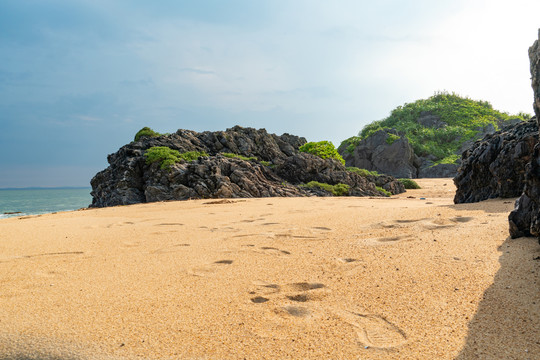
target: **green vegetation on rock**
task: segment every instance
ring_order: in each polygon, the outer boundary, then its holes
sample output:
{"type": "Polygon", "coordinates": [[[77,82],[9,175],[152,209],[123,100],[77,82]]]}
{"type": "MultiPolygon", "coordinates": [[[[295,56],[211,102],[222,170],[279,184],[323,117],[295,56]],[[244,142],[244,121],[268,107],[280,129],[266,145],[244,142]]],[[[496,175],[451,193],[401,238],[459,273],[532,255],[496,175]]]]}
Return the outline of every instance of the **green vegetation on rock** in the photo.
{"type": "Polygon", "coordinates": [[[209,156],[204,152],[191,151],[182,153],[178,151],[165,146],[159,146],[155,147],[152,147],[147,150],[144,155],[146,158],[146,164],[150,164],[156,162],[160,162],[160,169],[170,169],[171,166],[183,160],[190,162],[195,160],[202,156],[209,156]]]}
{"type": "Polygon", "coordinates": [[[180,153],[179,158],[189,162],[196,160],[200,157],[206,157],[209,155],[205,152],[193,151],[187,151],[189,152],[180,153]]]}
{"type": "Polygon", "coordinates": [[[257,157],[247,157],[242,155],[231,153],[219,153],[223,156],[229,158],[235,158],[240,159],[246,161],[256,161],[258,160],[257,157]]]}
{"type": "Polygon", "coordinates": [[[163,135],[157,132],[148,127],[143,127],[142,129],[137,132],[135,136],[134,141],[138,141],[140,138],[144,136],[149,137],[158,137],[163,135]]]}
{"type": "Polygon", "coordinates": [[[414,180],[406,178],[400,178],[402,179],[397,179],[404,185],[405,189],[421,189],[421,188],[414,180]]]}
{"type": "Polygon", "coordinates": [[[438,165],[441,164],[453,164],[462,156],[455,154],[453,154],[446,157],[435,162],[432,166],[438,165]]]}
{"type": "Polygon", "coordinates": [[[385,141],[388,145],[392,145],[395,141],[400,139],[400,136],[390,133],[389,132],[388,136],[385,141]]]}
{"type": "Polygon", "coordinates": [[[521,113],[513,115],[495,110],[488,101],[478,101],[452,93],[444,92],[439,92],[429,98],[418,100],[412,103],[407,103],[394,109],[388,117],[382,120],[373,122],[363,128],[359,135],[345,140],[342,144],[347,146],[347,151],[351,153],[361,140],[380,130],[389,129],[395,129],[407,137],[416,154],[420,156],[433,155],[438,160],[450,161],[456,153],[464,142],[475,140],[484,127],[491,126],[498,130],[512,119],[526,120],[530,118],[529,114],[521,113]],[[435,116],[440,123],[436,126],[426,126],[418,122],[419,117],[426,114],[435,116]]]}
{"type": "Polygon", "coordinates": [[[317,156],[324,159],[329,158],[335,159],[339,161],[344,165],[345,161],[334,146],[332,142],[326,141],[322,141],[318,142],[309,142],[299,147],[299,151],[309,153],[317,156]]]}
{"type": "Polygon", "coordinates": [[[340,183],[335,185],[331,185],[326,183],[321,183],[316,181],[312,181],[303,186],[310,188],[319,188],[327,191],[332,193],[333,195],[338,196],[344,196],[348,195],[350,187],[349,185],[340,183]]]}
{"type": "Polygon", "coordinates": [[[385,196],[388,197],[390,197],[392,194],[390,192],[379,186],[376,186],[376,189],[385,196]]]}
{"type": "Polygon", "coordinates": [[[364,177],[370,176],[374,176],[376,177],[381,175],[376,171],[370,171],[365,169],[361,169],[356,167],[347,167],[346,170],[352,172],[356,173],[364,177]]]}

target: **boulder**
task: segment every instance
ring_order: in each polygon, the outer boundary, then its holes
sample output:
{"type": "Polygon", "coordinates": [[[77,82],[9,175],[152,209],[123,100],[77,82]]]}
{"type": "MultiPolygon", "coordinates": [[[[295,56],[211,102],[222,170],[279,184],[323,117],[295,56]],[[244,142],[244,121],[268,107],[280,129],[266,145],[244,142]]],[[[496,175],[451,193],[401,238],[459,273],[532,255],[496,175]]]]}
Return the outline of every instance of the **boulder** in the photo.
{"type": "MultiPolygon", "coordinates": [[[[515,209],[509,214],[509,228],[511,237],[514,238],[522,236],[535,236],[540,240],[540,145],[537,141],[533,151],[531,161],[526,167],[525,182],[523,193],[516,202],[515,209]]],[[[530,68],[534,98],[533,105],[537,121],[540,121],[540,31],[539,29],[538,38],[529,49],[530,68]]]]}
{"type": "Polygon", "coordinates": [[[507,126],[500,131],[487,135],[481,140],[477,141],[467,150],[462,155],[461,165],[454,180],[457,188],[454,203],[470,203],[498,197],[505,198],[518,197],[524,191],[526,166],[530,162],[535,144],[538,138],[538,127],[535,117],[529,121],[507,126]]]}
{"type": "Polygon", "coordinates": [[[406,137],[394,130],[390,129],[385,129],[376,132],[367,138],[360,141],[352,153],[347,152],[345,146],[340,147],[338,150],[345,160],[347,166],[356,167],[390,175],[399,178],[416,178],[418,170],[415,164],[420,163],[406,137]]]}

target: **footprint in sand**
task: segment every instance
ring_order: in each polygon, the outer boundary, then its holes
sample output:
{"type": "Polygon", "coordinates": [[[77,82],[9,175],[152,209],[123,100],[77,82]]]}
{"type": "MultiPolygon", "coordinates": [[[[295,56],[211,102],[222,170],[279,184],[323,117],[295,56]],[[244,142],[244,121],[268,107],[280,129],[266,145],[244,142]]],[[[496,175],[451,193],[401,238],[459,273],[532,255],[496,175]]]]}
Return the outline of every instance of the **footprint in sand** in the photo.
{"type": "Polygon", "coordinates": [[[365,314],[358,312],[343,310],[334,310],[333,312],[344,321],[355,328],[358,340],[361,345],[376,348],[384,349],[396,347],[404,344],[407,340],[405,333],[397,326],[382,316],[375,314],[365,314]]]}
{"type": "Polygon", "coordinates": [[[453,218],[448,219],[451,221],[458,223],[465,223],[470,221],[474,219],[473,217],[469,217],[457,216],[453,218]]]}
{"type": "Polygon", "coordinates": [[[382,237],[363,239],[358,240],[358,242],[362,245],[380,245],[386,243],[394,243],[414,240],[414,237],[413,237],[409,235],[401,235],[397,236],[387,237],[382,237]]]}
{"type": "Polygon", "coordinates": [[[285,255],[289,255],[291,254],[289,251],[283,250],[273,247],[267,246],[263,246],[258,249],[254,249],[254,251],[266,254],[273,255],[278,255],[276,256],[285,255]]]}
{"type": "Polygon", "coordinates": [[[230,265],[235,261],[226,259],[227,260],[219,260],[212,263],[195,267],[191,269],[190,274],[197,276],[204,277],[211,276],[224,267],[225,266],[230,265]]]}
{"type": "Polygon", "coordinates": [[[329,290],[321,283],[316,283],[300,282],[281,285],[260,281],[254,281],[253,283],[256,287],[255,291],[250,291],[249,293],[256,296],[250,298],[251,303],[260,304],[269,302],[273,305],[279,305],[273,309],[273,313],[283,317],[290,316],[304,318],[314,313],[314,309],[308,305],[309,302],[321,300],[328,294],[329,290]],[[297,305],[294,303],[305,303],[305,305],[297,305]]]}
{"type": "Polygon", "coordinates": [[[183,250],[181,248],[190,246],[190,244],[186,243],[179,243],[181,244],[176,244],[166,247],[155,250],[150,253],[155,254],[160,254],[178,252],[183,250]]]}

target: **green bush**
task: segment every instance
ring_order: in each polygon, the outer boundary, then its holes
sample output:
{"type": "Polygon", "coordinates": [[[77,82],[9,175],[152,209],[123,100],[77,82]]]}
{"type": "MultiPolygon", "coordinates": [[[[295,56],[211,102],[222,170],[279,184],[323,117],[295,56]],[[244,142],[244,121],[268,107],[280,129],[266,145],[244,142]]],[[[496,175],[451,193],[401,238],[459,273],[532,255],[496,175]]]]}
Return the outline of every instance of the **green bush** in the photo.
{"type": "Polygon", "coordinates": [[[361,169],[356,167],[347,167],[346,170],[352,172],[356,173],[364,177],[370,176],[374,176],[376,177],[381,175],[376,171],[370,171],[365,169],[361,169]]]}
{"type": "Polygon", "coordinates": [[[388,191],[379,186],[376,186],[376,189],[385,196],[388,197],[390,197],[392,194],[388,191]]]}
{"type": "Polygon", "coordinates": [[[150,164],[156,162],[160,162],[160,169],[170,169],[171,166],[183,160],[190,162],[195,160],[202,156],[209,156],[204,152],[191,151],[182,153],[178,151],[164,146],[160,146],[156,147],[152,147],[147,150],[144,155],[146,158],[146,164],[150,164]]]}
{"type": "Polygon", "coordinates": [[[353,136],[341,142],[340,146],[338,147],[346,146],[346,147],[345,151],[351,154],[353,153],[355,148],[357,147],[359,143],[362,139],[360,136],[353,136]]]}
{"type": "Polygon", "coordinates": [[[405,189],[421,189],[421,188],[414,180],[406,178],[400,178],[402,179],[397,179],[404,185],[405,189]]]}
{"type": "Polygon", "coordinates": [[[303,186],[310,188],[319,188],[327,191],[332,193],[333,195],[338,196],[345,196],[349,194],[350,185],[340,183],[335,185],[331,185],[326,183],[321,183],[316,181],[312,181],[303,186]]]}
{"type": "Polygon", "coordinates": [[[388,145],[392,145],[395,141],[400,139],[400,136],[390,133],[389,133],[385,141],[388,145]]]}
{"type": "Polygon", "coordinates": [[[326,141],[321,141],[319,142],[309,142],[303,145],[299,149],[300,151],[312,154],[324,159],[329,158],[335,159],[339,161],[344,165],[345,161],[334,146],[332,142],[326,141]]]}
{"type": "Polygon", "coordinates": [[[456,162],[461,156],[456,154],[453,154],[446,157],[435,162],[433,166],[441,164],[455,164],[456,162]]]}
{"type": "MultiPolygon", "coordinates": [[[[469,140],[476,140],[479,130],[491,124],[497,130],[508,121],[512,119],[526,120],[530,118],[529,114],[521,113],[513,115],[495,110],[489,102],[473,100],[453,93],[439,92],[427,99],[422,99],[411,103],[407,103],[394,109],[388,117],[382,120],[372,122],[363,128],[358,137],[353,137],[345,140],[348,145],[347,151],[352,152],[359,141],[382,129],[394,129],[406,135],[417,156],[433,155],[439,160],[445,159],[450,160],[450,156],[455,155],[463,143],[469,140]],[[428,112],[439,117],[447,125],[439,128],[426,127],[416,121],[423,112],[428,112]]],[[[395,141],[395,139],[387,139],[387,141],[395,141]]]]}
{"type": "Polygon", "coordinates": [[[206,152],[190,151],[182,153],[179,156],[179,158],[189,162],[196,160],[200,157],[207,157],[208,155],[206,152]]]}
{"type": "Polygon", "coordinates": [[[179,162],[181,159],[179,151],[163,146],[158,146],[156,147],[152,147],[146,150],[145,154],[146,160],[146,164],[150,164],[156,162],[160,162],[160,169],[167,169],[177,162],[179,162]]]}
{"type": "Polygon", "coordinates": [[[142,129],[137,132],[135,136],[134,141],[138,141],[140,138],[144,136],[149,137],[157,137],[163,135],[157,132],[148,127],[143,127],[142,129]]]}

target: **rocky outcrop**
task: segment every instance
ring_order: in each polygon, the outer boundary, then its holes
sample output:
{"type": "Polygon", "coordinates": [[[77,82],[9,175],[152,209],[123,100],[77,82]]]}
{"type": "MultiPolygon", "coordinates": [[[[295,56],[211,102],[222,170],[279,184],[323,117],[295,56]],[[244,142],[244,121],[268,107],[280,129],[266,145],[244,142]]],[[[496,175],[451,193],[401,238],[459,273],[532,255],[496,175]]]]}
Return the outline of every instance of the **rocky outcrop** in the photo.
{"type": "Polygon", "coordinates": [[[377,177],[377,182],[371,181],[355,173],[347,171],[341,163],[332,159],[322,159],[313,155],[299,152],[298,148],[307,142],[304,138],[286,134],[280,136],[269,134],[263,129],[242,128],[238,126],[224,131],[199,133],[187,130],[179,130],[173,134],[156,137],[142,137],[138,140],[122,147],[115,153],[108,156],[109,167],[99,173],[91,180],[93,201],[91,207],[100,207],[169,200],[181,200],[193,198],[224,198],[290,196],[332,196],[330,192],[317,188],[309,188],[301,185],[314,181],[335,185],[339,183],[349,185],[349,196],[382,196],[375,186],[380,186],[395,194],[406,191],[395,178],[384,176],[377,177]],[[162,170],[159,163],[146,164],[145,151],[153,146],[164,146],[180,152],[196,151],[208,154],[190,162],[182,161],[162,170]],[[254,159],[248,160],[223,156],[222,153],[231,153],[254,159]]]}
{"type": "MultiPolygon", "coordinates": [[[[352,152],[348,152],[346,143],[342,144],[338,150],[346,162],[346,166],[356,167],[390,175],[399,178],[431,178],[454,177],[457,172],[458,164],[435,164],[436,158],[431,156],[423,157],[418,157],[406,137],[394,129],[384,129],[376,132],[358,143],[352,152]]],[[[428,113],[422,113],[425,114],[417,120],[426,125],[442,127],[446,125],[439,117],[428,113]]]]}
{"type": "Polygon", "coordinates": [[[462,154],[462,162],[454,181],[457,188],[454,203],[468,203],[481,201],[492,198],[508,198],[520,196],[524,189],[526,166],[531,160],[533,149],[538,139],[538,127],[535,117],[529,121],[507,126],[500,131],[490,135],[486,135],[483,139],[476,142],[462,154]]]}
{"type": "MultiPolygon", "coordinates": [[[[510,234],[512,238],[533,235],[540,239],[540,144],[537,143],[534,148],[531,160],[526,169],[524,192],[516,202],[515,209],[509,214],[509,222],[510,234]]],[[[532,85],[534,96],[534,101],[533,105],[536,115],[537,121],[540,121],[540,31],[539,29],[538,38],[529,49],[530,69],[532,80],[532,85]]]]}
{"type": "Polygon", "coordinates": [[[365,139],[361,140],[351,153],[346,150],[346,144],[342,145],[338,150],[346,162],[346,166],[355,167],[390,175],[399,178],[417,178],[419,161],[414,152],[406,137],[393,130],[380,130],[365,139]]]}

